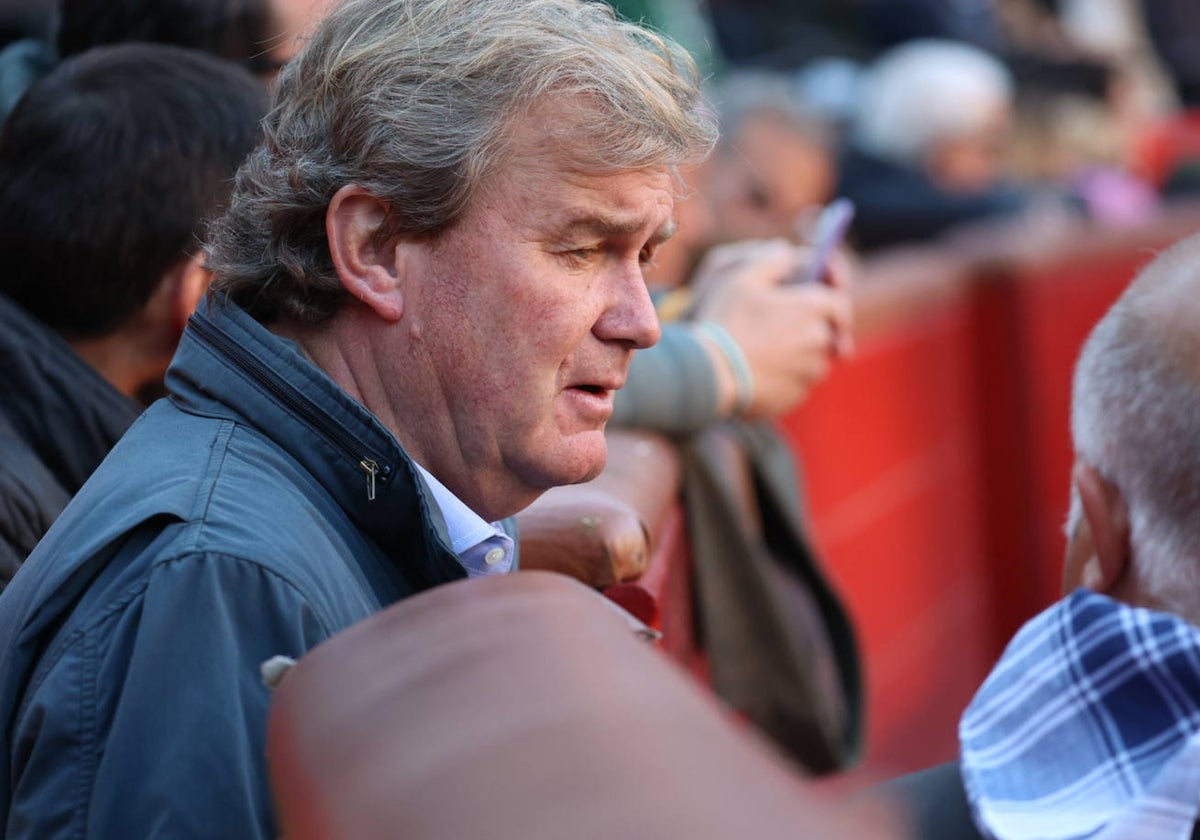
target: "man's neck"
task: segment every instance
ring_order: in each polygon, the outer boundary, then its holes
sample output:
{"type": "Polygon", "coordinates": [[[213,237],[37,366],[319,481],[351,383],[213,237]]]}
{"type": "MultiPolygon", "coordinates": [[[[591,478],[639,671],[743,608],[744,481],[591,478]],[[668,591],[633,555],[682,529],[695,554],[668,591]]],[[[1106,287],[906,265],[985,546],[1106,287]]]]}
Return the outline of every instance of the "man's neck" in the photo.
{"type": "Polygon", "coordinates": [[[139,394],[149,383],[162,378],[168,365],[165,360],[151,358],[125,336],[119,333],[101,338],[69,340],[70,346],[107,381],[117,390],[131,399],[137,399],[139,394]]]}

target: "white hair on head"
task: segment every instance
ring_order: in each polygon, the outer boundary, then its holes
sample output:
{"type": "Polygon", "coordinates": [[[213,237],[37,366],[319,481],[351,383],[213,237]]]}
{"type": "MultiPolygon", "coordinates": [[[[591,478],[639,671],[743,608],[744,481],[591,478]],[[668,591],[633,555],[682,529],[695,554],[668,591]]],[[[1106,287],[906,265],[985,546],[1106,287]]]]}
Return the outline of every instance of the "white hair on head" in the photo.
{"type": "Polygon", "coordinates": [[[939,140],[963,136],[982,129],[998,108],[1011,104],[1014,92],[1013,78],[1003,63],[985,51],[965,43],[933,39],[921,39],[902,44],[881,55],[862,75],[853,127],[856,142],[866,152],[901,165],[917,166],[926,152],[939,140]]]}
{"type": "MultiPolygon", "coordinates": [[[[1200,237],[1193,237],[1161,254],[1136,280],[1096,326],[1083,347],[1074,375],[1071,426],[1076,453],[1119,489],[1129,510],[1133,556],[1132,570],[1138,588],[1166,608],[1200,624],[1200,318],[1200,237]]],[[[1077,494],[1073,493],[1067,533],[1075,527],[1081,514],[1077,494]]]]}

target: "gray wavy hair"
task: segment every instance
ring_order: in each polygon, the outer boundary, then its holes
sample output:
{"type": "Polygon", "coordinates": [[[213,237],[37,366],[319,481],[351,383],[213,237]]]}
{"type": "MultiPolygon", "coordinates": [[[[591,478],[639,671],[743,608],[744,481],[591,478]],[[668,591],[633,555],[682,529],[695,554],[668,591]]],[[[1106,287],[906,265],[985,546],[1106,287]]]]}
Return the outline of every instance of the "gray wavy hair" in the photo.
{"type": "Polygon", "coordinates": [[[284,315],[313,325],[334,314],[345,293],[331,262],[325,231],[326,208],[338,188],[355,183],[388,203],[389,216],[379,236],[437,236],[463,213],[484,176],[503,162],[507,129],[549,94],[576,105],[567,126],[559,126],[581,170],[600,172],[663,166],[671,169],[702,160],[717,139],[715,121],[700,95],[696,65],[680,46],[644,28],[619,20],[607,4],[584,0],[347,0],[319,25],[308,44],[281,74],[273,108],[265,120],[265,140],[240,169],[229,208],[210,230],[208,264],[216,276],[214,286],[265,323],[284,315]]]}
{"type": "MultiPolygon", "coordinates": [[[[1138,587],[1163,605],[1193,622],[1200,622],[1200,306],[1200,237],[1191,237],[1164,252],[1149,265],[1096,326],[1083,347],[1074,376],[1071,425],[1076,452],[1119,488],[1128,508],[1134,557],[1132,569],[1138,587]]],[[[1073,489],[1067,529],[1071,535],[1082,514],[1078,497],[1073,489]]]]}

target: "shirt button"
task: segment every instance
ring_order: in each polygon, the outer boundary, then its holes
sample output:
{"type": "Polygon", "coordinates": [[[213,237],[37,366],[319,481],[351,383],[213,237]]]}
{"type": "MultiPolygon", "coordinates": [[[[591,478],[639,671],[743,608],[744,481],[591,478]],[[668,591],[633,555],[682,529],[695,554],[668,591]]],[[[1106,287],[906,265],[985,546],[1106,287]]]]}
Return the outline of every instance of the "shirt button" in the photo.
{"type": "Polygon", "coordinates": [[[504,549],[496,546],[488,551],[485,556],[485,561],[489,566],[494,565],[504,559],[505,553],[504,549]]]}

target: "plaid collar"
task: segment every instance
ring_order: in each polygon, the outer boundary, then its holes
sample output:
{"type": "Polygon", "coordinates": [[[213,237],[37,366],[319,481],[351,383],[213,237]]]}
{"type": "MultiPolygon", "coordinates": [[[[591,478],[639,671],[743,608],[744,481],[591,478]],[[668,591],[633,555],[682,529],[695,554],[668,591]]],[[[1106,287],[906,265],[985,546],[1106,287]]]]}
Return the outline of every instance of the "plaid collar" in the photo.
{"type": "Polygon", "coordinates": [[[986,835],[1006,840],[1080,838],[1188,839],[1200,808],[1200,629],[1174,615],[1129,606],[1081,588],[1028,622],[1015,637],[963,715],[959,729],[963,780],[977,824],[986,835]]]}

